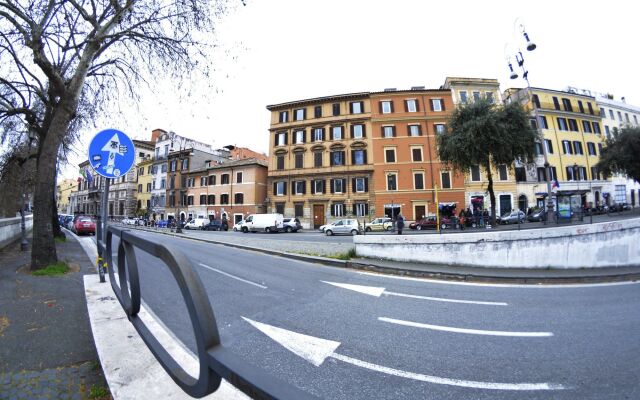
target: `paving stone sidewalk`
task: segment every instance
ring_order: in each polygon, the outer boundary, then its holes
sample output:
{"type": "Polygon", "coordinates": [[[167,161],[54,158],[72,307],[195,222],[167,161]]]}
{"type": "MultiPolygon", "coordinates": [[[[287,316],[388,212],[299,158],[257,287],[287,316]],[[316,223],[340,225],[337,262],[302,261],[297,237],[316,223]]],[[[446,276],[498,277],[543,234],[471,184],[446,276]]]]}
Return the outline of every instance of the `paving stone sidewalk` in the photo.
{"type": "Polygon", "coordinates": [[[71,268],[70,272],[61,276],[32,276],[25,267],[29,264],[30,252],[22,253],[18,242],[0,250],[0,399],[111,399],[97,355],[89,322],[83,284],[83,275],[95,273],[95,269],[78,242],[69,236],[66,242],[57,244],[58,258],[67,262],[71,268]]]}

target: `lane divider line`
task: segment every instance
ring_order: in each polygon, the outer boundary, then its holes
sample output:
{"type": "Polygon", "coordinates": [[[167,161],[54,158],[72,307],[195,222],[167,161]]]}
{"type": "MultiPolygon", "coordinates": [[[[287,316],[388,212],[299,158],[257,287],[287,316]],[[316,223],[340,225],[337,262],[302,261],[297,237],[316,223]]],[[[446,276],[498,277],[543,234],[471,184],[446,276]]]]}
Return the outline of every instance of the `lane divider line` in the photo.
{"type": "Polygon", "coordinates": [[[205,268],[213,271],[228,277],[254,286],[258,287],[262,289],[267,289],[267,286],[262,285],[242,278],[236,276],[228,273],[207,265],[200,263],[199,264],[199,265],[205,268]]]}
{"type": "Polygon", "coordinates": [[[394,324],[419,328],[458,333],[495,336],[516,337],[549,337],[553,336],[553,332],[527,332],[505,331],[498,331],[482,330],[461,328],[433,325],[384,317],[379,317],[378,320],[394,324]]]}
{"type": "Polygon", "coordinates": [[[432,297],[416,295],[400,293],[392,292],[384,290],[383,294],[385,295],[402,297],[435,301],[443,302],[460,303],[469,304],[484,305],[505,306],[509,305],[505,302],[493,302],[483,301],[463,300],[443,298],[432,297]]]}

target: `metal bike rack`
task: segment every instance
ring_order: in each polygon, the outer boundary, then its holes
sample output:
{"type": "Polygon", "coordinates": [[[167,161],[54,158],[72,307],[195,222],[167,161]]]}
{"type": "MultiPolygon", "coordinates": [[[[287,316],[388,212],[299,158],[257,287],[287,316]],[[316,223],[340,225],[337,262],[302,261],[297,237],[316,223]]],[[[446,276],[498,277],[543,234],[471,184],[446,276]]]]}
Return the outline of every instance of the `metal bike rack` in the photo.
{"type": "Polygon", "coordinates": [[[201,280],[184,254],[173,246],[159,244],[135,235],[126,228],[107,226],[105,239],[97,235],[98,248],[106,260],[112,289],[131,322],[143,340],[170,377],[181,387],[184,392],[193,397],[203,397],[217,390],[223,378],[247,395],[255,399],[290,399],[301,400],[318,398],[289,384],[246,362],[221,344],[214,313],[201,280]],[[162,260],[169,269],[178,285],[188,311],[195,338],[199,368],[198,377],[194,378],[186,372],[158,341],[138,315],[141,303],[140,283],[135,252],[137,248],[162,260]],[[117,251],[117,267],[119,286],[115,283],[116,279],[112,257],[113,235],[120,239],[117,251]]]}

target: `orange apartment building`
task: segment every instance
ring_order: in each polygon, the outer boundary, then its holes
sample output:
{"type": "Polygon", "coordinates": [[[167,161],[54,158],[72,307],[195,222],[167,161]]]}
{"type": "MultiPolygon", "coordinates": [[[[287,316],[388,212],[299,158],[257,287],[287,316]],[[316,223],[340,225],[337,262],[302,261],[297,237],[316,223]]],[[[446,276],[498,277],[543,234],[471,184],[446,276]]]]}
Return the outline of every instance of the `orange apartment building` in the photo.
{"type": "Polygon", "coordinates": [[[189,216],[196,218],[221,219],[224,215],[229,221],[235,223],[252,213],[266,213],[265,202],[267,194],[267,161],[255,158],[248,158],[221,163],[210,162],[204,167],[192,170],[187,175],[187,208],[189,216]]]}
{"type": "Polygon", "coordinates": [[[376,216],[385,215],[395,219],[399,212],[408,220],[416,220],[428,215],[435,215],[437,209],[436,196],[442,213],[446,215],[452,212],[459,212],[464,206],[465,189],[463,176],[445,167],[438,159],[437,152],[436,133],[446,131],[446,121],[454,107],[450,90],[414,87],[410,90],[387,89],[383,92],[370,93],[373,164],[374,168],[374,208],[376,216]]]}
{"type": "Polygon", "coordinates": [[[371,185],[373,171],[371,141],[371,109],[368,93],[353,93],[291,102],[266,106],[271,113],[267,207],[268,212],[282,213],[286,217],[298,217],[305,229],[315,229],[324,224],[348,216],[362,217],[367,219],[374,215],[371,185]]]}

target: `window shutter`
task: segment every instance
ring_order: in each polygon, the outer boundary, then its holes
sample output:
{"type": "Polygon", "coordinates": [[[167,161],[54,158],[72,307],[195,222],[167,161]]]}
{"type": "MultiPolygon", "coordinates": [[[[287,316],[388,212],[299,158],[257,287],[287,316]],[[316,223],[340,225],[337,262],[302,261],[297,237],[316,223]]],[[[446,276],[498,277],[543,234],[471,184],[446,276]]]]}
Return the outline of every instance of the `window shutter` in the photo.
{"type": "Polygon", "coordinates": [[[273,194],[274,196],[277,195],[277,182],[274,182],[273,185],[273,194]]]}
{"type": "Polygon", "coordinates": [[[394,102],[392,101],[390,101],[390,105],[391,113],[395,112],[394,111],[394,102]]]}
{"type": "Polygon", "coordinates": [[[296,182],[294,181],[292,181],[291,184],[291,194],[296,194],[295,186],[296,182]]]}
{"type": "Polygon", "coordinates": [[[352,193],[356,193],[356,178],[352,178],[352,186],[351,184],[352,188],[351,189],[352,193]]]}
{"type": "Polygon", "coordinates": [[[331,214],[331,216],[335,216],[334,207],[332,203],[330,206],[331,214]]]}
{"type": "Polygon", "coordinates": [[[326,187],[325,180],[322,180],[321,183],[322,190],[322,194],[325,194],[326,192],[326,187]]]}
{"type": "Polygon", "coordinates": [[[385,136],[385,128],[383,125],[381,128],[381,137],[384,138],[385,136]]]}
{"type": "Polygon", "coordinates": [[[404,111],[407,112],[408,112],[408,100],[404,100],[404,111]]]}
{"type": "Polygon", "coordinates": [[[344,178],[342,180],[342,193],[347,193],[347,180],[348,179],[344,178]]]}
{"type": "Polygon", "coordinates": [[[364,191],[367,192],[368,192],[368,179],[366,176],[364,179],[364,191]]]}
{"type": "Polygon", "coordinates": [[[363,160],[364,164],[367,164],[367,151],[363,149],[363,160]]]}
{"type": "Polygon", "coordinates": [[[330,152],[330,166],[333,166],[334,164],[333,152],[330,152]]]}
{"type": "Polygon", "coordinates": [[[355,163],[355,157],[356,151],[352,150],[351,151],[351,164],[354,165],[355,165],[356,161],[355,163]]]}
{"type": "Polygon", "coordinates": [[[288,144],[288,133],[286,132],[284,132],[284,143],[285,145],[288,144]]]}
{"type": "Polygon", "coordinates": [[[379,101],[379,113],[382,114],[383,112],[383,110],[382,101],[379,101]]]}
{"type": "Polygon", "coordinates": [[[396,137],[396,131],[395,126],[393,126],[391,127],[392,131],[392,137],[396,137]]]}
{"type": "Polygon", "coordinates": [[[322,141],[325,141],[325,130],[323,127],[321,131],[322,133],[322,141]]]}
{"type": "Polygon", "coordinates": [[[420,111],[420,107],[419,105],[420,103],[418,99],[416,99],[415,102],[416,112],[419,112],[420,111]]]}
{"type": "Polygon", "coordinates": [[[315,190],[315,180],[312,180],[311,183],[310,188],[310,192],[311,194],[315,194],[316,193],[315,190]]]}
{"type": "Polygon", "coordinates": [[[434,108],[433,99],[429,99],[430,106],[430,110],[433,111],[434,111],[434,108]]]}
{"type": "Polygon", "coordinates": [[[334,194],[334,181],[336,180],[332,179],[330,181],[330,193],[334,194]]]}
{"type": "Polygon", "coordinates": [[[287,195],[287,186],[285,181],[285,184],[283,186],[283,194],[286,195],[287,195]]]}
{"type": "Polygon", "coordinates": [[[442,111],[446,111],[445,104],[445,100],[444,98],[440,100],[441,104],[441,109],[442,111]]]}
{"type": "Polygon", "coordinates": [[[303,181],[302,184],[302,194],[306,194],[306,181],[303,181]]]}
{"type": "Polygon", "coordinates": [[[356,210],[356,204],[354,204],[356,203],[352,204],[352,213],[354,216],[357,215],[356,210]]]}
{"type": "Polygon", "coordinates": [[[366,136],[366,125],[362,124],[362,138],[365,138],[366,136]]]}
{"type": "Polygon", "coordinates": [[[350,128],[350,136],[353,140],[354,136],[354,125],[351,125],[350,128]]]}

